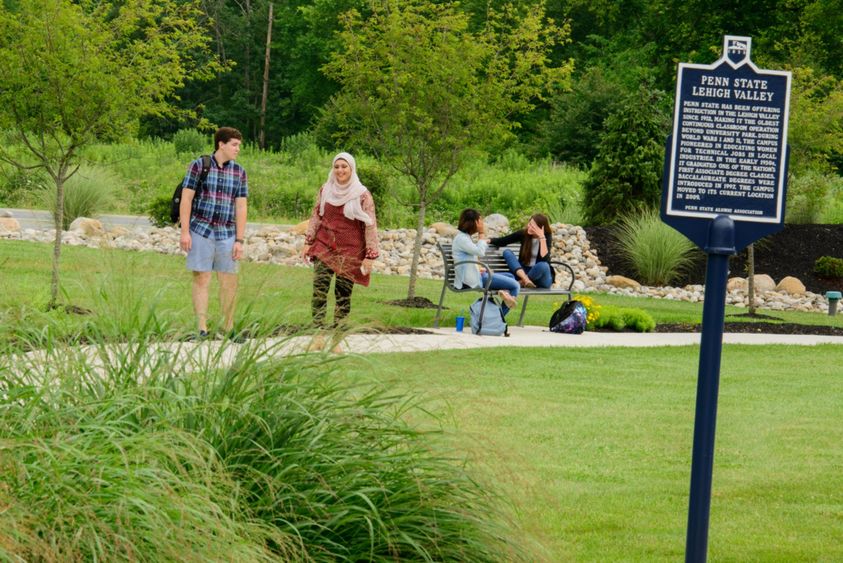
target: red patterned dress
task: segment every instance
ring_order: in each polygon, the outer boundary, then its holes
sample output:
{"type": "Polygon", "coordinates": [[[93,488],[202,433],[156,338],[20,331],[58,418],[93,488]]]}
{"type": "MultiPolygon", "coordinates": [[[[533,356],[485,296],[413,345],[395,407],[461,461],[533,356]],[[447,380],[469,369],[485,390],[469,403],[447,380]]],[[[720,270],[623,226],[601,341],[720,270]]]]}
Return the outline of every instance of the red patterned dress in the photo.
{"type": "Polygon", "coordinates": [[[339,276],[349,279],[358,284],[368,287],[370,280],[370,272],[362,273],[360,269],[363,259],[376,259],[379,255],[375,209],[371,194],[367,190],[361,197],[361,207],[373,220],[371,225],[366,225],[363,221],[348,219],[343,212],[343,208],[326,203],[323,217],[319,215],[320,189],[309,223],[304,243],[310,245],[308,256],[320,260],[339,276]]]}

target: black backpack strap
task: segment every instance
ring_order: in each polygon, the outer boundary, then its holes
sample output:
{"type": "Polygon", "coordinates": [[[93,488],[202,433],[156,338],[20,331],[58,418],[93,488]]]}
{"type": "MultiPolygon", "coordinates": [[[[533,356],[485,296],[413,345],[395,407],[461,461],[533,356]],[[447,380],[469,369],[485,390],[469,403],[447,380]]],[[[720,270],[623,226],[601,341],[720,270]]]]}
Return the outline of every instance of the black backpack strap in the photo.
{"type": "Polygon", "coordinates": [[[203,188],[208,175],[209,171],[211,167],[211,155],[202,155],[202,169],[201,174],[199,180],[199,186],[196,187],[200,189],[203,188]]]}

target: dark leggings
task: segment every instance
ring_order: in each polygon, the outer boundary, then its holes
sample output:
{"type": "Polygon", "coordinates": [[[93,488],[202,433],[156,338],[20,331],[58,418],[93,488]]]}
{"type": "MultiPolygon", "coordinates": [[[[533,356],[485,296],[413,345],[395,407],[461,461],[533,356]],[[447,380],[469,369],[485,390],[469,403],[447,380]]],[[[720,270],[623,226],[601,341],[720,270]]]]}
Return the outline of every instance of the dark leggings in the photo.
{"type": "Polygon", "coordinates": [[[335,285],[334,289],[335,301],[335,309],[333,326],[337,326],[350,313],[351,299],[354,284],[351,280],[338,275],[320,260],[314,258],[314,275],[312,305],[312,311],[313,323],[319,327],[325,327],[325,320],[327,304],[327,296],[330,286],[331,278],[335,276],[335,285]]]}

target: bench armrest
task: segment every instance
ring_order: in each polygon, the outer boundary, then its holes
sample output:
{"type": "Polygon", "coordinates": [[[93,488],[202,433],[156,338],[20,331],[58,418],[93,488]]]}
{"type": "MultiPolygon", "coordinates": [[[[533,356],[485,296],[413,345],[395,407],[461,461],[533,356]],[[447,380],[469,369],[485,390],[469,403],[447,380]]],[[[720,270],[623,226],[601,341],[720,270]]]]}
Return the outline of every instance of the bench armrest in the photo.
{"type": "Polygon", "coordinates": [[[573,284],[575,280],[575,273],[573,269],[569,264],[565,262],[555,261],[550,261],[551,267],[557,266],[561,266],[565,268],[569,271],[571,276],[571,280],[568,286],[567,291],[571,291],[573,284]]]}
{"type": "Polygon", "coordinates": [[[492,280],[492,275],[494,274],[494,270],[486,263],[478,260],[467,260],[465,261],[459,261],[454,263],[453,266],[455,269],[457,265],[468,264],[474,264],[483,266],[487,270],[489,274],[487,281],[485,285],[484,292],[488,293],[490,291],[490,287],[492,280]]]}

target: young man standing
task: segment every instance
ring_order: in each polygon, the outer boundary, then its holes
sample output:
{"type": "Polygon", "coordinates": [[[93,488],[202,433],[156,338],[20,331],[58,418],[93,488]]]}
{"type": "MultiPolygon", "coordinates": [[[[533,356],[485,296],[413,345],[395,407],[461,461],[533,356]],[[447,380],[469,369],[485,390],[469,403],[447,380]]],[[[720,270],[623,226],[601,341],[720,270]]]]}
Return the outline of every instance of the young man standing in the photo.
{"type": "Polygon", "coordinates": [[[208,336],[207,316],[210,284],[212,272],[216,272],[220,287],[220,299],[224,320],[224,329],[229,338],[239,341],[243,340],[233,333],[233,322],[237,285],[238,261],[242,258],[246,224],[248,190],[246,172],[235,160],[239,153],[243,135],[235,128],[222,127],[215,132],[214,143],[216,149],[211,158],[211,165],[204,185],[199,185],[202,173],[202,158],[195,159],[189,167],[183,183],[183,193],[180,205],[180,219],[181,229],[180,248],[187,253],[187,269],[193,272],[192,296],[200,339],[208,336]]]}

